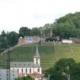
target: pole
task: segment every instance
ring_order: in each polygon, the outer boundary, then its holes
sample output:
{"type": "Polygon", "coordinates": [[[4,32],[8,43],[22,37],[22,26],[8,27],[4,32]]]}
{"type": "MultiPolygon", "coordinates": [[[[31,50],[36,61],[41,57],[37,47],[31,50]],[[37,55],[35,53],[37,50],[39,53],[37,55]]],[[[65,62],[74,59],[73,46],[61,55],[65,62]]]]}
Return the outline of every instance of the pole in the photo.
{"type": "Polygon", "coordinates": [[[7,71],[8,75],[7,78],[8,76],[8,80],[10,80],[10,60],[11,62],[10,54],[10,50],[8,50],[7,55],[7,59],[8,57],[7,62],[7,71]]]}
{"type": "Polygon", "coordinates": [[[70,73],[67,77],[68,80],[70,80],[70,73]]]}

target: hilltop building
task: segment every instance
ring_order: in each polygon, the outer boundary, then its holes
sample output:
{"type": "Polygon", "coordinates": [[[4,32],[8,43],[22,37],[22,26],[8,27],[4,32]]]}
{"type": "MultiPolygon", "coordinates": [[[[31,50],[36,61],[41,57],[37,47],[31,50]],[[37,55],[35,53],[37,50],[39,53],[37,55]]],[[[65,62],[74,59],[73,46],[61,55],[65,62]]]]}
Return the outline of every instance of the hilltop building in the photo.
{"type": "Polygon", "coordinates": [[[22,45],[31,43],[35,43],[40,41],[40,37],[38,36],[26,36],[28,37],[25,36],[24,38],[20,37],[18,41],[18,45],[22,45]]]}
{"type": "MultiPolygon", "coordinates": [[[[10,80],[15,80],[15,78],[16,78],[29,75],[31,76],[36,80],[40,80],[42,76],[42,69],[40,63],[40,57],[38,49],[38,46],[36,46],[36,53],[35,54],[32,62],[10,62],[10,80]]],[[[3,76],[0,76],[0,80],[8,80],[7,78],[8,78],[7,74],[8,76],[7,71],[9,70],[5,69],[0,69],[0,73],[1,71],[3,72],[1,73],[0,74],[3,76]],[[5,73],[5,74],[4,75],[4,73],[5,73]],[[4,76],[6,77],[3,77],[4,76]],[[5,78],[6,79],[4,79],[4,78],[5,78]]]]}

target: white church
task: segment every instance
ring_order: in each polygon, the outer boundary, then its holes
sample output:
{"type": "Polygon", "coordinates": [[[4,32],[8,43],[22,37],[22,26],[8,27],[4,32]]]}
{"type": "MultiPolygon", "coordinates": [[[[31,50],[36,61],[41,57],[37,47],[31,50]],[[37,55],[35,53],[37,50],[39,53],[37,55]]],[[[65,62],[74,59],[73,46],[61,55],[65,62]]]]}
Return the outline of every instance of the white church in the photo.
{"type": "Polygon", "coordinates": [[[10,79],[11,80],[15,80],[16,78],[25,76],[29,75],[35,79],[33,80],[41,80],[42,76],[42,69],[40,63],[40,57],[38,49],[38,46],[36,46],[36,51],[32,62],[10,62],[10,70],[6,69],[0,69],[0,80],[8,80],[9,77],[10,79]],[[8,71],[10,71],[10,75],[8,77],[8,71]]]}
{"type": "Polygon", "coordinates": [[[36,46],[36,53],[35,54],[32,62],[10,62],[10,77],[11,79],[9,80],[15,80],[15,78],[16,78],[29,75],[33,77],[35,80],[40,80],[42,75],[42,69],[40,65],[40,57],[38,49],[38,46],[36,46]]]}

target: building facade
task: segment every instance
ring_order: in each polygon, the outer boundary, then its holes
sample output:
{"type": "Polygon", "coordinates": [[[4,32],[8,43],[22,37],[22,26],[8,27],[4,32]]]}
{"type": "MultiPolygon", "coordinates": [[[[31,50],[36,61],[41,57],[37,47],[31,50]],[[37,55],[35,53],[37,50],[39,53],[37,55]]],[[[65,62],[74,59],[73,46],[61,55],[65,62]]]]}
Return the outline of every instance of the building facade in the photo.
{"type": "Polygon", "coordinates": [[[29,75],[35,79],[36,80],[40,80],[42,76],[42,69],[40,63],[40,57],[38,49],[38,46],[36,46],[36,51],[32,62],[10,62],[10,70],[6,69],[0,69],[0,80],[15,80],[16,78],[25,76],[29,75]],[[9,75],[9,73],[10,73],[10,74],[9,75]]]}
{"type": "Polygon", "coordinates": [[[5,69],[0,69],[0,80],[8,80],[8,72],[7,71],[9,70],[5,69]]]}
{"type": "Polygon", "coordinates": [[[42,73],[42,69],[40,65],[40,57],[38,49],[38,46],[36,46],[36,54],[34,55],[33,62],[11,62],[10,65],[10,80],[15,80],[15,78],[16,78],[29,75],[31,76],[36,80],[37,80],[41,79],[42,73]]]}

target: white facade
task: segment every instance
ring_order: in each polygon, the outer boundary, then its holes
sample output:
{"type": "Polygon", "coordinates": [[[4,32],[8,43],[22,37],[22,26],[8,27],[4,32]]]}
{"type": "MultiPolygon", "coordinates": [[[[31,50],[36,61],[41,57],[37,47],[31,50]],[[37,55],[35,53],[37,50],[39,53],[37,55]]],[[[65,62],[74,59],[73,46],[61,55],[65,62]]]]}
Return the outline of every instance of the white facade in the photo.
{"type": "Polygon", "coordinates": [[[68,44],[72,44],[74,42],[71,40],[64,39],[63,38],[62,43],[68,44]]]}
{"type": "Polygon", "coordinates": [[[10,62],[10,70],[6,69],[0,69],[0,80],[8,80],[9,76],[9,70],[10,72],[10,80],[14,80],[19,77],[30,75],[36,80],[40,80],[41,78],[42,73],[42,69],[40,65],[40,56],[38,51],[38,47],[36,47],[36,53],[34,57],[32,62],[10,62]],[[34,76],[35,75],[37,76],[34,76]]]}
{"type": "Polygon", "coordinates": [[[40,79],[42,74],[42,69],[40,65],[40,58],[38,50],[38,47],[36,47],[36,54],[33,59],[33,62],[11,62],[10,67],[11,65],[10,69],[11,73],[11,80],[15,80],[15,78],[16,78],[29,75],[34,75],[35,74],[39,76],[40,77],[33,77],[36,79],[34,80],[39,79],[40,79]]]}
{"type": "Polygon", "coordinates": [[[0,69],[0,80],[7,80],[8,78],[8,76],[7,69],[0,69]]]}

